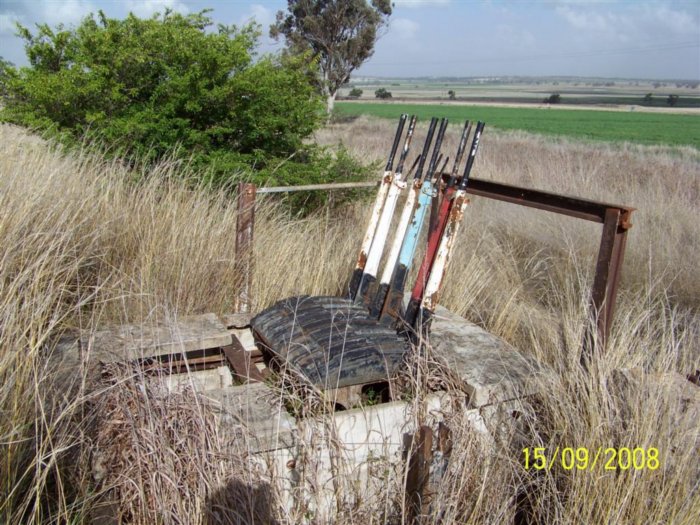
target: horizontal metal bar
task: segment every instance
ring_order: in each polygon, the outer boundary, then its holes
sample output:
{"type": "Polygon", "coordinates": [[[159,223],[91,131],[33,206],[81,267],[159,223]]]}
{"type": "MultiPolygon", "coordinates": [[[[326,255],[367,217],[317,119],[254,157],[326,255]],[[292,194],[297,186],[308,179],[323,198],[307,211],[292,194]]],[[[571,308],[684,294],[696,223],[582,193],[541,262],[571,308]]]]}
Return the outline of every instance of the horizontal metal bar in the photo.
{"type": "Polygon", "coordinates": [[[372,182],[361,182],[339,183],[319,184],[292,186],[266,187],[257,188],[257,194],[279,193],[303,191],[326,190],[352,189],[377,187],[382,181],[374,181],[372,182]]]}
{"type": "Polygon", "coordinates": [[[630,227],[629,218],[634,208],[613,204],[609,204],[536,190],[513,186],[486,180],[471,178],[465,191],[470,194],[503,201],[583,219],[602,224],[605,220],[607,210],[614,209],[620,210],[620,227],[626,229],[630,227]]]}

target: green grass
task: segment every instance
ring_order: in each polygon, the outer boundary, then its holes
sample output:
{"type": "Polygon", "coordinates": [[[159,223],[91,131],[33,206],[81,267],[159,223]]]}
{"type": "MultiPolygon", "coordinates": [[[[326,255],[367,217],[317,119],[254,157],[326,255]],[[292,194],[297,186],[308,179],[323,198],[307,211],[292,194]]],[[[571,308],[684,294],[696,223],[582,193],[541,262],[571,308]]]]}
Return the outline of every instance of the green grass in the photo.
{"type": "Polygon", "coordinates": [[[626,141],[645,144],[688,145],[700,149],[700,117],[693,115],[652,113],[621,111],[571,110],[538,108],[509,108],[503,107],[413,104],[353,103],[339,102],[336,106],[337,114],[350,116],[364,114],[387,118],[396,118],[402,113],[415,114],[422,120],[432,117],[448,117],[453,123],[468,119],[485,121],[488,126],[505,130],[521,130],[538,134],[559,135],[603,141],[626,141]]]}

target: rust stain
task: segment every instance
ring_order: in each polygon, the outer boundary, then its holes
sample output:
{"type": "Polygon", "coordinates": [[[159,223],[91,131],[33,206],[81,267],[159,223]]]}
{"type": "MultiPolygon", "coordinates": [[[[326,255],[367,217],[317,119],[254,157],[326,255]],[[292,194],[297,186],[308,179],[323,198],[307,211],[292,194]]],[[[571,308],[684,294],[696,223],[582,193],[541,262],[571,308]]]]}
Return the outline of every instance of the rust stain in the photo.
{"type": "Polygon", "coordinates": [[[364,268],[366,264],[367,259],[367,255],[365,251],[361,251],[358,257],[357,266],[357,267],[364,268]]]}

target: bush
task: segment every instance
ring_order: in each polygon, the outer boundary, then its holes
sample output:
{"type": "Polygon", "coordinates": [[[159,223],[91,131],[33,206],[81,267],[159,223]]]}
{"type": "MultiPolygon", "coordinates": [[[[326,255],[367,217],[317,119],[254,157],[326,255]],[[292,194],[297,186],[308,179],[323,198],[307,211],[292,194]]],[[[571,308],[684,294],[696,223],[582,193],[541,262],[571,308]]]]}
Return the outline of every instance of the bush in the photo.
{"type": "Polygon", "coordinates": [[[363,92],[363,90],[355,87],[356,88],[352,88],[348,96],[352,98],[358,98],[362,96],[363,92]]]}
{"type": "Polygon", "coordinates": [[[556,93],[552,94],[543,100],[543,103],[556,104],[560,103],[561,101],[561,97],[559,93],[556,93]]]}
{"type": "MultiPolygon", "coordinates": [[[[289,186],[326,183],[330,181],[357,182],[366,180],[379,170],[377,166],[364,165],[349,154],[345,148],[341,147],[334,152],[317,147],[300,149],[293,158],[247,155],[234,152],[217,151],[207,155],[200,155],[193,160],[195,171],[203,172],[205,181],[213,187],[219,187],[236,182],[236,178],[232,179],[231,174],[239,174],[238,179],[244,178],[262,186],[289,186]],[[255,165],[256,169],[255,173],[250,173],[250,165],[255,165]]],[[[328,200],[329,192],[318,191],[281,194],[294,212],[304,215],[324,205],[328,200]]],[[[351,191],[338,192],[334,203],[339,204],[351,198],[355,193],[351,191]]]]}
{"type": "Polygon", "coordinates": [[[669,95],[666,101],[668,105],[672,107],[676,105],[677,104],[679,100],[679,96],[674,94],[670,94],[672,95],[669,95]]]}
{"type": "Polygon", "coordinates": [[[375,91],[375,96],[376,98],[385,99],[392,98],[392,95],[390,91],[388,91],[384,88],[380,88],[375,91]]]}
{"type": "Polygon", "coordinates": [[[451,100],[455,100],[456,98],[456,94],[454,90],[448,90],[448,98],[451,100]]]}
{"type": "Polygon", "coordinates": [[[8,61],[0,57],[0,100],[4,100],[7,95],[6,85],[13,70],[13,65],[8,61]]]}
{"type": "Polygon", "coordinates": [[[259,34],[256,25],[240,28],[220,26],[216,32],[208,29],[212,22],[205,12],[185,16],[168,11],[149,19],[140,19],[131,14],[123,20],[109,19],[102,13],[88,16],[75,30],[41,24],[35,34],[18,25],[19,33],[25,41],[30,66],[16,69],[3,62],[0,77],[5,107],[0,114],[4,120],[48,132],[75,144],[88,139],[131,162],[151,163],[176,152],[206,170],[212,183],[229,184],[231,178],[246,172],[245,177],[256,182],[301,183],[337,178],[328,155],[302,143],[323,121],[323,104],[312,84],[313,73],[304,58],[266,56],[256,62],[252,59],[259,34]]]}

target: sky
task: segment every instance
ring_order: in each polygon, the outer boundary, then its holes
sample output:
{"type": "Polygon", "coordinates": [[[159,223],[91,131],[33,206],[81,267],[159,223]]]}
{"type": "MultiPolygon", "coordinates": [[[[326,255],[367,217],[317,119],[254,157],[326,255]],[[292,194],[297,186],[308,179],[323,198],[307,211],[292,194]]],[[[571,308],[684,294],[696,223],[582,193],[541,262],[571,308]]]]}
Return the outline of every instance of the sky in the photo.
{"type": "MultiPolygon", "coordinates": [[[[375,47],[375,54],[353,75],[388,77],[451,76],[458,77],[507,76],[571,76],[650,79],[700,79],[700,0],[394,0],[394,10],[375,47]]],[[[145,18],[168,8],[184,13],[197,12],[205,8],[213,8],[211,16],[216,23],[241,25],[253,20],[264,26],[259,52],[274,52],[283,46],[267,37],[269,25],[274,21],[276,11],[287,8],[284,0],[228,1],[204,0],[0,0],[0,56],[18,65],[27,65],[22,42],[15,34],[15,21],[31,28],[36,23],[75,25],[87,14],[102,9],[109,17],[122,18],[130,12],[145,18]]]]}

